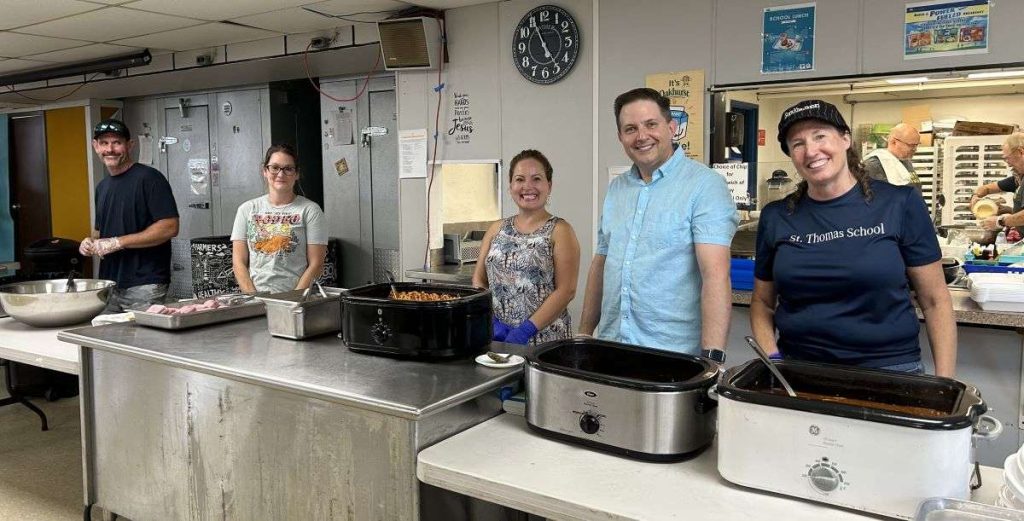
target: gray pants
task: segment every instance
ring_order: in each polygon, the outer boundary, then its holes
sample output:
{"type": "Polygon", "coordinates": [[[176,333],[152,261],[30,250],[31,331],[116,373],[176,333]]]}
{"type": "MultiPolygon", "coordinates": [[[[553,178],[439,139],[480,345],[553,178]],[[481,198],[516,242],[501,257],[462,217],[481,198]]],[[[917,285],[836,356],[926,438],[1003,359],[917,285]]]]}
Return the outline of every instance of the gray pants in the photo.
{"type": "Polygon", "coordinates": [[[164,303],[169,289],[169,284],[146,284],[123,289],[115,287],[112,291],[102,314],[119,313],[132,310],[144,310],[151,305],[164,303]]]}

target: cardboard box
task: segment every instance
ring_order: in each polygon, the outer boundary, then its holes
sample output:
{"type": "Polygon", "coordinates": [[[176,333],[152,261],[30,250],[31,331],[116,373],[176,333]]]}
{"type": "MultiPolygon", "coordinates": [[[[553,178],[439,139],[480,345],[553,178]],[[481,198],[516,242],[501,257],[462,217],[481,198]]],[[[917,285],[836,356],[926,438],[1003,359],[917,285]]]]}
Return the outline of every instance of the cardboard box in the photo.
{"type": "Polygon", "coordinates": [[[1011,125],[982,122],[957,121],[954,127],[953,136],[993,135],[1007,135],[1016,131],[1016,125],[1011,125]]]}
{"type": "Polygon", "coordinates": [[[932,132],[920,132],[920,146],[925,147],[929,147],[933,146],[933,136],[932,132]]]}

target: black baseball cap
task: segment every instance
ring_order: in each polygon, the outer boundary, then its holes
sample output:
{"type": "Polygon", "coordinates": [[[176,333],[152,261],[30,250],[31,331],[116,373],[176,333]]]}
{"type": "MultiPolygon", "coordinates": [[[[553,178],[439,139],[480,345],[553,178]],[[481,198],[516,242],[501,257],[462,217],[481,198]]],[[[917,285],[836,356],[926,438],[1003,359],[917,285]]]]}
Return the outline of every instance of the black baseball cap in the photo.
{"type": "Polygon", "coordinates": [[[787,142],[787,135],[790,128],[799,121],[810,119],[822,121],[834,127],[841,132],[848,133],[850,129],[838,109],[830,103],[820,100],[811,99],[802,101],[786,109],[783,113],[778,125],[778,138],[782,151],[788,156],[790,155],[787,142]]]}
{"type": "Polygon", "coordinates": [[[112,133],[120,136],[128,140],[132,139],[128,128],[122,121],[115,119],[106,119],[97,124],[94,128],[93,133],[93,139],[97,139],[104,134],[112,133]]]}

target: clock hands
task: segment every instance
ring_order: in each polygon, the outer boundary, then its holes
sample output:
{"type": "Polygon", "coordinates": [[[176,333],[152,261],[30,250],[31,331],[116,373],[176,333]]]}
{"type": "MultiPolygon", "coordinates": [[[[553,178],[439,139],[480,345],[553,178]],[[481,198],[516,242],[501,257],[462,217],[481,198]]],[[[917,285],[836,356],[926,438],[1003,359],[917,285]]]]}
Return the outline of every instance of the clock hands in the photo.
{"type": "Polygon", "coordinates": [[[534,30],[540,41],[543,51],[544,49],[545,57],[551,60],[553,56],[547,47],[544,39],[541,34],[537,25],[533,25],[534,30]]]}

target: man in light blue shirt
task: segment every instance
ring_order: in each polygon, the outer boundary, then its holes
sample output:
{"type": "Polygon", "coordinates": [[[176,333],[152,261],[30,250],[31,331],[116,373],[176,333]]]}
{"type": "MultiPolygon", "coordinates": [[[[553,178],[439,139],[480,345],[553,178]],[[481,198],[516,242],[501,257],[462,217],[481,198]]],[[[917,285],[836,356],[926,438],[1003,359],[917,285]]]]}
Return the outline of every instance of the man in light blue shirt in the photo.
{"type": "Polygon", "coordinates": [[[704,165],[685,157],[684,152],[673,141],[676,125],[669,112],[669,100],[653,89],[639,88],[616,97],[615,110],[619,139],[634,165],[630,171],[616,178],[610,185],[603,206],[596,252],[589,271],[579,333],[604,339],[691,354],[702,354],[723,362],[731,308],[730,244],[738,222],[735,206],[723,177],[704,165]]]}

